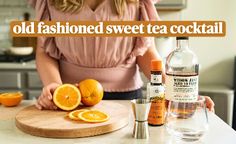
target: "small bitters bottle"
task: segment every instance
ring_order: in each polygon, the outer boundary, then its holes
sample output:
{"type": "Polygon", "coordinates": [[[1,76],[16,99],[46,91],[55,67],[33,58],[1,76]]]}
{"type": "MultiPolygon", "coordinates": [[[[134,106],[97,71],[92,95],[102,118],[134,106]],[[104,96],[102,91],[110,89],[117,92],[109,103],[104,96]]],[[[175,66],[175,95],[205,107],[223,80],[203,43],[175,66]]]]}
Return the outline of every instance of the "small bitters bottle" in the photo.
{"type": "Polygon", "coordinates": [[[158,60],[152,60],[151,63],[151,81],[149,87],[149,95],[151,102],[151,106],[148,118],[148,121],[149,125],[154,126],[160,126],[164,124],[165,110],[165,100],[164,91],[164,87],[162,83],[162,61],[158,60]]]}

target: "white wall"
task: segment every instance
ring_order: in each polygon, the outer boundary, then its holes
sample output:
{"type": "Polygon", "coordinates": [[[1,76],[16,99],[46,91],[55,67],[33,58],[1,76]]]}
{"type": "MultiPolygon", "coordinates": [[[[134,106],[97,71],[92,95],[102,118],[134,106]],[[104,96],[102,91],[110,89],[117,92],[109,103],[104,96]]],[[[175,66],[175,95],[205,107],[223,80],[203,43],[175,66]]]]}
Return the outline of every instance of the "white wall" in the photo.
{"type": "Polygon", "coordinates": [[[233,70],[234,56],[236,56],[236,0],[187,0],[188,2],[187,8],[181,11],[177,12],[159,12],[160,15],[163,20],[180,20],[178,19],[185,20],[222,20],[226,21],[227,28],[227,32],[226,37],[210,38],[203,37],[201,38],[190,38],[190,46],[192,50],[196,53],[199,59],[200,67],[200,84],[222,84],[227,86],[232,87],[233,83],[233,70]]]}
{"type": "Polygon", "coordinates": [[[231,87],[233,83],[233,70],[234,56],[236,56],[236,9],[235,11],[236,1],[234,0],[188,0],[188,6],[186,10],[181,11],[181,19],[184,20],[225,20],[227,27],[227,32],[226,37],[212,38],[191,38],[190,44],[192,48],[198,56],[201,65],[200,76],[200,83],[209,84],[222,84],[227,85],[231,87]]]}

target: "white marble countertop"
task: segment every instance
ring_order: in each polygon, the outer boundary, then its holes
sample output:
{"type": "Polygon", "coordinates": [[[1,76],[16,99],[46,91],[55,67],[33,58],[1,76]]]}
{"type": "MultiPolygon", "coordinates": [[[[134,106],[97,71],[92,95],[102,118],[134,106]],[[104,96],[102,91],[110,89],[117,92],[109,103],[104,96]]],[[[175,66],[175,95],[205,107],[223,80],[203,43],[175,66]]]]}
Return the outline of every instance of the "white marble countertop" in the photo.
{"type": "MultiPolygon", "coordinates": [[[[84,138],[64,139],[58,139],[38,137],[27,134],[22,132],[16,128],[14,118],[17,112],[23,108],[27,106],[32,104],[34,101],[29,101],[24,101],[17,107],[5,107],[0,104],[0,143],[3,144],[59,144],[57,143],[66,144],[148,144],[146,143],[155,144],[153,143],[160,144],[172,144],[177,143],[167,132],[164,126],[158,127],[149,127],[150,133],[150,138],[147,140],[142,140],[132,138],[133,122],[133,118],[131,113],[129,125],[117,131],[110,133],[102,135],[91,137],[84,138]]],[[[236,144],[236,132],[224,122],[220,118],[211,112],[209,115],[209,123],[210,121],[209,129],[205,136],[199,141],[194,143],[205,144],[236,144]]],[[[131,106],[129,101],[115,101],[126,106],[131,110],[131,106]]]]}

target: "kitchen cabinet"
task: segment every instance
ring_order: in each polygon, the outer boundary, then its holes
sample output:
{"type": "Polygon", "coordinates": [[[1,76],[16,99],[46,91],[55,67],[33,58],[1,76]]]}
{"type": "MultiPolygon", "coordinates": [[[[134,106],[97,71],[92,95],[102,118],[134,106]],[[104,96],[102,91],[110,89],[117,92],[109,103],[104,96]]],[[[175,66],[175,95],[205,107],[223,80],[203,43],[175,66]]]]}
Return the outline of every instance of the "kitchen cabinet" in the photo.
{"type": "Polygon", "coordinates": [[[42,86],[42,84],[37,72],[33,71],[31,72],[29,72],[27,73],[28,79],[27,83],[28,81],[28,87],[31,88],[41,88],[42,86]]]}
{"type": "Polygon", "coordinates": [[[230,88],[224,85],[211,84],[203,85],[204,84],[200,85],[199,94],[201,95],[205,95],[211,97],[215,104],[215,113],[223,120],[229,125],[232,126],[233,116],[233,107],[234,103],[233,103],[235,98],[234,97],[234,91],[230,88]]]}
{"type": "Polygon", "coordinates": [[[33,100],[36,97],[40,95],[42,87],[42,84],[36,69],[34,62],[32,63],[0,63],[0,93],[8,92],[12,92],[21,91],[24,95],[24,99],[29,99],[33,100]]]}
{"type": "Polygon", "coordinates": [[[3,88],[14,88],[18,89],[22,87],[21,80],[21,73],[19,72],[10,71],[6,71],[4,72],[0,72],[0,87],[3,88]]]}
{"type": "Polygon", "coordinates": [[[28,98],[29,100],[33,100],[37,98],[39,95],[40,97],[41,91],[42,90],[28,90],[28,98]]]}

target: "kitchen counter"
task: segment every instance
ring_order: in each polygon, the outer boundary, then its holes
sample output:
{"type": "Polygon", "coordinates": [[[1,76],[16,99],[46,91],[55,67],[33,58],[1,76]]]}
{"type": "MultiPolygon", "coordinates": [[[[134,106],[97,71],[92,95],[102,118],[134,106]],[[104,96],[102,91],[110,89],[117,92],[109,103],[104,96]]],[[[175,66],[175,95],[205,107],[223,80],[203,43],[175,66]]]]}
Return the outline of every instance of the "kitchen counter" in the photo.
{"type": "Polygon", "coordinates": [[[11,62],[1,62],[0,65],[0,69],[3,70],[13,70],[11,69],[15,70],[19,69],[24,70],[31,69],[35,70],[36,68],[35,62],[34,60],[32,61],[20,63],[14,62],[9,63],[11,62]]]}
{"type": "MultiPolygon", "coordinates": [[[[60,143],[67,144],[84,144],[82,143],[91,144],[95,144],[99,143],[106,144],[144,144],[149,143],[154,144],[152,143],[165,144],[171,144],[176,143],[174,139],[169,135],[163,126],[159,127],[149,127],[150,133],[150,140],[140,140],[132,138],[133,122],[133,117],[131,109],[130,101],[115,101],[126,106],[130,109],[130,120],[129,125],[117,131],[110,133],[102,135],[91,137],[84,138],[64,139],[58,139],[38,137],[27,134],[22,132],[15,126],[14,119],[16,113],[25,107],[33,104],[33,101],[25,100],[17,107],[5,107],[0,104],[0,143],[15,144],[56,144],[60,143]]],[[[203,138],[197,143],[212,144],[235,144],[236,140],[236,132],[224,122],[217,116],[213,113],[209,113],[209,130],[203,138]]]]}

